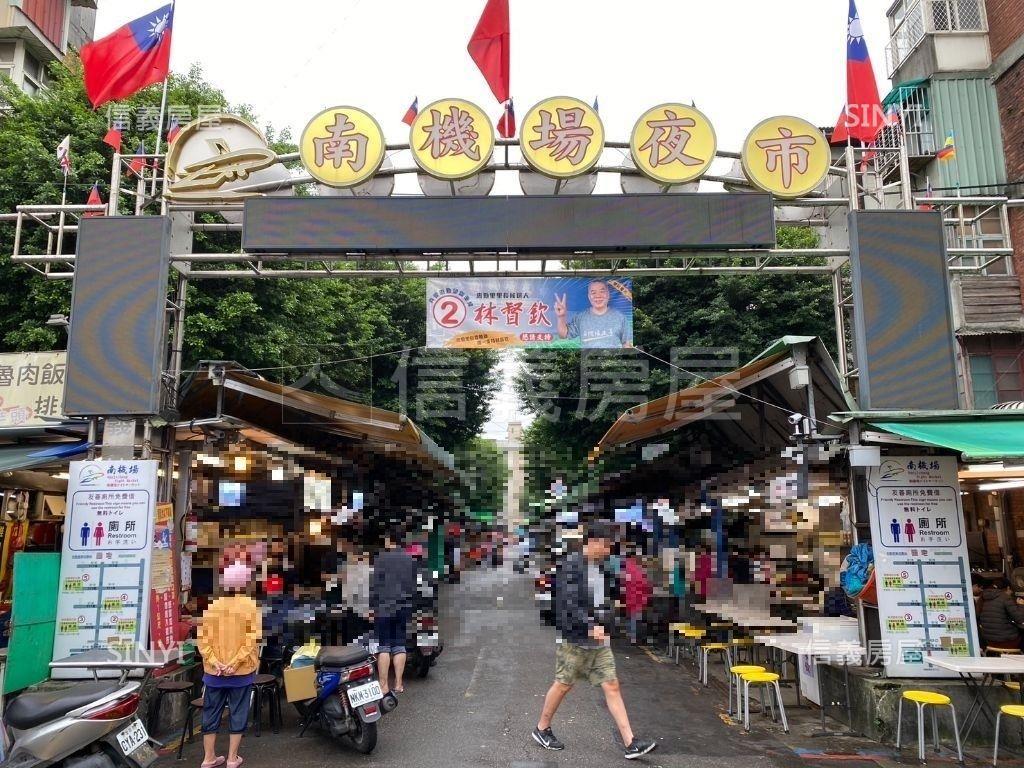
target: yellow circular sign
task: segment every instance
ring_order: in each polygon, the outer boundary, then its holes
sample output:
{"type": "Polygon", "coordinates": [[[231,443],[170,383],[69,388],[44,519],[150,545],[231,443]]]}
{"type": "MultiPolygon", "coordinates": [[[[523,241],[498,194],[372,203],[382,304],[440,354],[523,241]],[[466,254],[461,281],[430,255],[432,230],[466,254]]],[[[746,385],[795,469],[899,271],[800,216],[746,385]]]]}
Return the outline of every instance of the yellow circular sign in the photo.
{"type": "Polygon", "coordinates": [[[707,171],[714,159],[717,145],[715,131],[707,117],[694,107],[676,103],[658,105],[647,111],[638,119],[633,128],[630,141],[631,156],[638,169],[647,176],[657,182],[670,185],[689,182],[699,178],[707,171]]]}
{"type": "Polygon", "coordinates": [[[481,171],[489,162],[495,143],[494,129],[486,113],[476,105],[460,99],[443,99],[430,104],[418,113],[410,128],[410,148],[417,165],[430,175],[440,179],[453,180],[465,179],[481,171]]]}
{"type": "Polygon", "coordinates": [[[598,114],[588,105],[582,101],[571,97],[553,97],[542,101],[532,107],[524,117],[520,131],[520,145],[524,158],[533,169],[548,176],[558,178],[570,178],[587,172],[596,164],[603,150],[604,140],[604,128],[598,114]]]}
{"type": "Polygon", "coordinates": [[[368,113],[355,107],[337,106],[323,111],[308,122],[302,134],[299,146],[301,160],[307,171],[317,180],[328,186],[342,188],[354,186],[366,180],[376,172],[382,163],[385,152],[385,139],[380,126],[368,113]]]}
{"type": "Polygon", "coordinates": [[[802,196],[815,189],[826,177],[831,161],[831,148],[820,130],[805,120],[790,116],[777,116],[766,119],[752,129],[745,140],[742,153],[742,165],[747,178],[756,186],[781,198],[794,198],[802,196]]]}

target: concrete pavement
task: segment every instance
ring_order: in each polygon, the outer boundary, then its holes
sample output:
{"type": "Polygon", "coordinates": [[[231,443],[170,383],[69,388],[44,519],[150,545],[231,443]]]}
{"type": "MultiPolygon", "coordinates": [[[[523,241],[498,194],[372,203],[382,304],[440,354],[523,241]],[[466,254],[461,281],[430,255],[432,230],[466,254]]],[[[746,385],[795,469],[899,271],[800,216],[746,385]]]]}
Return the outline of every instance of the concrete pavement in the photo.
{"type": "MultiPolygon", "coordinates": [[[[298,740],[297,714],[287,705],[282,733],[245,738],[241,752],[248,768],[279,766],[409,766],[413,768],[480,766],[527,768],[555,766],[600,767],[626,764],[600,691],[584,684],[571,691],[554,721],[554,731],[567,746],[565,752],[544,751],[529,737],[553,674],[555,650],[554,631],[541,623],[534,604],[532,580],[507,568],[478,570],[464,574],[462,584],[443,587],[440,617],[446,650],[426,680],[408,680],[399,708],[380,722],[378,747],[370,756],[359,755],[349,745],[312,730],[298,740]]],[[[616,658],[625,698],[636,733],[658,740],[658,749],[634,763],[645,765],[730,768],[787,768],[810,763],[776,738],[779,726],[764,727],[762,718],[750,735],[723,714],[724,694],[699,688],[691,673],[649,652],[627,646],[616,647],[616,658]]],[[[185,749],[185,763],[199,765],[202,753],[197,740],[185,749]]],[[[160,761],[165,768],[174,763],[173,756],[160,761]]],[[[842,765],[876,764],[846,760],[842,765]]]]}

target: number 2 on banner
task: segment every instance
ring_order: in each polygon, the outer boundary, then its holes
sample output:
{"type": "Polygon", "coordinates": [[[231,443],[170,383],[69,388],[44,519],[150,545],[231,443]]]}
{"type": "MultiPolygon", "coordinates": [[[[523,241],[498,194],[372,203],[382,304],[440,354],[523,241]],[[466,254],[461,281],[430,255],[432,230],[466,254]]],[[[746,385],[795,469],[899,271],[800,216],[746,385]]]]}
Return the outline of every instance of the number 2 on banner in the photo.
{"type": "Polygon", "coordinates": [[[435,321],[444,328],[454,328],[462,325],[466,318],[467,309],[465,304],[460,298],[452,296],[443,298],[436,302],[433,309],[435,321]]]}

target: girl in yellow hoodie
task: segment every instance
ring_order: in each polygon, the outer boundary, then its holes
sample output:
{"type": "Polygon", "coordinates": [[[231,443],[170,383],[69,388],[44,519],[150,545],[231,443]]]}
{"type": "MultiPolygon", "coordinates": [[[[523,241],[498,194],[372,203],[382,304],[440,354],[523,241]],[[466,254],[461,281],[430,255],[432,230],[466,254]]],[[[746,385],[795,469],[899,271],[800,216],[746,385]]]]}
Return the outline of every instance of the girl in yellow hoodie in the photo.
{"type": "Polygon", "coordinates": [[[227,768],[239,768],[243,761],[237,752],[248,721],[252,686],[258,665],[258,644],[261,634],[261,612],[256,602],[244,592],[252,577],[251,569],[240,555],[222,567],[222,584],[226,593],[215,600],[203,614],[198,632],[198,647],[203,659],[205,688],[202,727],[205,754],[201,768],[213,768],[225,764],[225,757],[216,755],[216,739],[224,707],[229,708],[229,752],[226,760],[227,768]]]}

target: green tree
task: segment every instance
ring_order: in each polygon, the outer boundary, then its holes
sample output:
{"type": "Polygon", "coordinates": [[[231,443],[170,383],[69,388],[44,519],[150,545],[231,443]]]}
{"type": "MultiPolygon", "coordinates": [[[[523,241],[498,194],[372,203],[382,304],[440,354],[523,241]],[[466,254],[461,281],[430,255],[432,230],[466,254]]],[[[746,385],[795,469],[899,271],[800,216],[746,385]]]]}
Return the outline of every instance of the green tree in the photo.
{"type": "MultiPolygon", "coordinates": [[[[579,478],[588,454],[618,416],[630,405],[690,386],[696,380],[690,373],[673,369],[661,361],[670,361],[673,348],[720,348],[724,358],[745,363],[779,337],[789,334],[820,336],[831,351],[835,346],[832,286],[828,276],[760,273],[751,275],[634,278],[634,339],[639,350],[618,352],[596,351],[527,352],[514,386],[523,404],[538,417],[525,432],[531,493],[542,495],[555,475],[579,478]],[[646,380],[646,390],[629,403],[608,392],[640,372],[646,380]]],[[[779,248],[805,248],[817,245],[817,235],[808,228],[781,228],[778,232],[779,248]]]]}
{"type": "MultiPolygon", "coordinates": [[[[184,359],[186,371],[203,359],[233,360],[279,382],[301,381],[312,388],[410,414],[428,434],[449,450],[464,445],[479,432],[488,415],[490,397],[497,385],[490,372],[496,361],[492,352],[473,352],[457,358],[444,351],[424,353],[427,367],[441,362],[460,372],[444,395],[426,403],[416,397],[424,364],[395,352],[421,346],[425,335],[425,283],[421,280],[250,280],[241,276],[231,280],[192,279],[188,292],[184,359]]],[[[50,85],[36,97],[25,94],[0,77],[0,102],[5,112],[0,124],[0,211],[12,212],[18,204],[59,203],[62,179],[54,151],[64,136],[71,134],[73,169],[68,185],[68,202],[84,203],[94,182],[99,182],[102,196],[107,200],[112,150],[102,140],[108,126],[106,110],[92,111],[84,93],[80,63],[73,58],[68,65],[53,64],[50,85]]],[[[56,349],[64,346],[63,331],[44,325],[49,314],[69,311],[71,283],[48,279],[10,261],[15,228],[0,223],[0,351],[56,349]]],[[[200,105],[217,104],[258,124],[250,105],[231,105],[223,92],[208,83],[197,66],[184,75],[172,74],[168,90],[168,104],[187,105],[195,115],[200,105]]],[[[238,251],[237,233],[196,232],[194,247],[197,252],[218,253],[238,251]]],[[[123,103],[132,112],[160,107],[161,86],[151,86],[123,103]]],[[[26,228],[23,252],[45,253],[46,232],[39,226],[26,228]]],[[[287,132],[279,133],[270,125],[263,127],[272,148],[281,153],[297,149],[287,132]]],[[[123,147],[130,152],[143,140],[152,152],[155,135],[123,130],[123,147]]],[[[200,214],[200,221],[222,221],[216,214],[200,214]]],[[[73,252],[73,240],[67,241],[64,251],[73,252]]]]}
{"type": "Polygon", "coordinates": [[[468,488],[466,506],[472,514],[480,518],[493,518],[498,516],[505,503],[505,491],[507,476],[507,458],[494,440],[477,437],[469,441],[466,446],[457,453],[457,464],[463,472],[468,488]]]}

